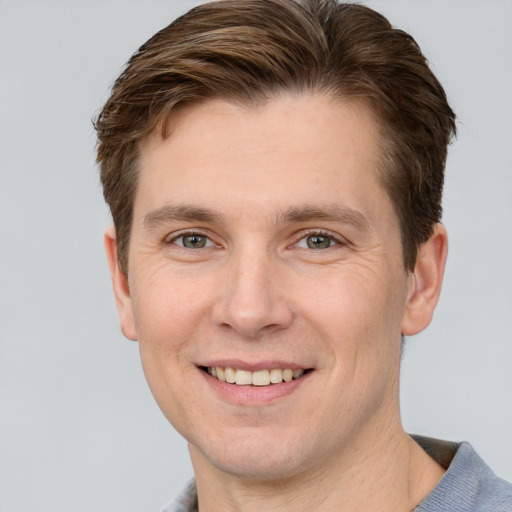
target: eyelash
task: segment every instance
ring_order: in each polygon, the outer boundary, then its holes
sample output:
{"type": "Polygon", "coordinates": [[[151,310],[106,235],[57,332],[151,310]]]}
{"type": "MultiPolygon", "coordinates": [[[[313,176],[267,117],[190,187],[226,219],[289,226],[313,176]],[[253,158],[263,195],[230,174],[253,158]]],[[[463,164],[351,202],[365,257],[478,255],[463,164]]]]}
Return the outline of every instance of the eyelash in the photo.
{"type": "MultiPolygon", "coordinates": [[[[306,232],[301,234],[302,235],[293,245],[297,245],[299,242],[312,236],[316,236],[328,238],[334,243],[324,250],[329,249],[335,246],[342,246],[347,245],[347,241],[338,236],[335,235],[328,231],[316,229],[306,230],[306,232]]],[[[311,250],[315,250],[316,249],[308,248],[311,250]]]]}
{"type": "Polygon", "coordinates": [[[186,249],[190,249],[183,245],[176,243],[178,239],[182,239],[188,236],[192,236],[205,237],[210,243],[205,247],[210,247],[215,245],[210,236],[206,233],[199,230],[195,230],[191,231],[187,231],[175,234],[173,234],[171,238],[165,238],[164,243],[169,244],[173,244],[181,248],[186,249]]]}
{"type": "MultiPolygon", "coordinates": [[[[316,249],[309,247],[303,247],[301,248],[312,250],[325,250],[340,245],[345,245],[348,243],[339,237],[334,235],[330,232],[324,230],[312,229],[302,233],[301,236],[290,246],[297,246],[298,243],[312,236],[324,237],[330,239],[333,243],[329,247],[316,249]]],[[[206,237],[207,241],[205,246],[199,248],[211,247],[215,245],[210,236],[206,233],[198,230],[187,231],[175,234],[170,238],[165,239],[165,244],[173,244],[184,249],[191,249],[182,244],[178,244],[176,240],[182,239],[188,236],[193,236],[206,237]]]]}

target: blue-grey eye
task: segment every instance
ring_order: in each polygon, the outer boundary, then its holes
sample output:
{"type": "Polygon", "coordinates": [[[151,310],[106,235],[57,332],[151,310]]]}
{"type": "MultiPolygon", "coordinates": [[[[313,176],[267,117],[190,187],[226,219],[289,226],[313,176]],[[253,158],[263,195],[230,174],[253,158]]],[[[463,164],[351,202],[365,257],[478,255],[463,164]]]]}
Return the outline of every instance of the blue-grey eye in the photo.
{"type": "Polygon", "coordinates": [[[307,249],[320,250],[329,248],[339,243],[336,239],[331,236],[327,234],[318,233],[314,233],[304,237],[297,242],[296,246],[300,248],[307,249]]]}
{"type": "Polygon", "coordinates": [[[310,235],[306,237],[306,241],[308,248],[313,249],[325,249],[330,247],[334,243],[331,237],[324,235],[316,234],[314,235],[310,235]]]}
{"type": "Polygon", "coordinates": [[[177,238],[175,241],[178,245],[181,245],[186,248],[193,249],[198,249],[213,245],[207,236],[201,234],[193,233],[191,234],[183,235],[177,238]]]}

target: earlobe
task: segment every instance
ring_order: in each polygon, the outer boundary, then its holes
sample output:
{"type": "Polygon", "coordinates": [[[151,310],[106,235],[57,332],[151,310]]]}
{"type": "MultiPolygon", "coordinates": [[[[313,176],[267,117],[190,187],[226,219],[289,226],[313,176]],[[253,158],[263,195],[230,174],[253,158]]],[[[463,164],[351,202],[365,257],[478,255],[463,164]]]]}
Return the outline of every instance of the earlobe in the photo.
{"type": "Polygon", "coordinates": [[[105,250],[109,266],[113,289],[114,293],[122,331],[125,337],[134,341],[137,339],[131,298],[128,281],[128,276],[120,269],[117,253],[117,243],[115,229],[112,227],[105,232],[104,239],[105,250]]]}
{"type": "Polygon", "coordinates": [[[402,323],[402,334],[411,336],[418,333],[425,329],[430,323],[440,295],[447,255],[448,243],[446,230],[444,225],[437,223],[431,236],[427,241],[419,247],[417,259],[414,272],[409,282],[409,293],[402,323]]]}

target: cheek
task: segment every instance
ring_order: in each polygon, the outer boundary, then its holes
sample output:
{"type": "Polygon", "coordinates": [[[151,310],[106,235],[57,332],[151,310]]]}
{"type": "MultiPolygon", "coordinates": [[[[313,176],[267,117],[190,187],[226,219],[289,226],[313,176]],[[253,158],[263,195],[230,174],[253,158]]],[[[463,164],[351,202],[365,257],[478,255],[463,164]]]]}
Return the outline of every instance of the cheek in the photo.
{"type": "Polygon", "coordinates": [[[192,286],[190,280],[173,278],[163,273],[155,273],[150,279],[137,283],[132,293],[136,297],[134,308],[141,360],[145,376],[155,400],[166,417],[180,431],[186,430],[187,417],[180,412],[196,399],[187,384],[193,372],[197,371],[194,364],[194,343],[204,330],[204,320],[207,316],[208,305],[199,285],[192,286]]]}
{"type": "Polygon", "coordinates": [[[357,388],[362,390],[369,386],[376,385],[375,380],[385,379],[390,367],[394,367],[399,353],[402,311],[405,299],[402,295],[400,280],[395,284],[396,278],[392,272],[378,272],[368,267],[347,265],[331,275],[330,279],[322,280],[323,286],[302,286],[300,312],[307,324],[313,325],[323,341],[323,351],[327,353],[326,367],[335,370],[336,378],[357,383],[357,388]]]}
{"type": "Polygon", "coordinates": [[[207,312],[210,307],[212,296],[211,291],[214,287],[212,277],[204,274],[196,275],[185,270],[167,268],[165,263],[161,263],[156,267],[140,267],[139,277],[134,275],[134,283],[131,289],[136,326],[139,340],[156,345],[173,346],[182,342],[190,337],[190,333],[197,328],[208,317],[207,312]]]}
{"type": "Polygon", "coordinates": [[[180,388],[186,382],[189,374],[196,369],[193,363],[193,340],[205,332],[204,326],[205,320],[208,316],[208,299],[201,284],[193,282],[189,279],[180,278],[168,272],[148,272],[142,281],[135,279],[132,291],[134,314],[141,359],[145,375],[152,392],[165,415],[169,417],[168,412],[173,410],[188,391],[180,388]]]}
{"type": "Polygon", "coordinates": [[[402,294],[400,281],[390,275],[389,269],[382,270],[360,265],[346,265],[331,272],[327,277],[316,276],[295,289],[296,295],[301,297],[301,310],[306,317],[316,318],[319,323],[327,328],[339,330],[340,335],[344,333],[368,333],[373,329],[381,330],[388,324],[392,325],[400,323],[401,316],[400,312],[405,302],[405,286],[402,294]]]}

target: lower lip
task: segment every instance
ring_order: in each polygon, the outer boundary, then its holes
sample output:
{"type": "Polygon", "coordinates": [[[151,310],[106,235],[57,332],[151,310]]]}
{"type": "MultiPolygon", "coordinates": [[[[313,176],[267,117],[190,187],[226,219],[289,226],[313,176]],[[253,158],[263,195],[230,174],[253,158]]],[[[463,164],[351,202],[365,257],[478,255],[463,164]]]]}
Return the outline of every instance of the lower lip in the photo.
{"type": "Polygon", "coordinates": [[[237,405],[267,405],[294,392],[306,381],[307,381],[313,372],[311,371],[297,379],[287,382],[265,386],[237,385],[223,382],[211,376],[204,371],[199,369],[208,385],[212,387],[216,393],[220,394],[222,398],[237,405]]]}

